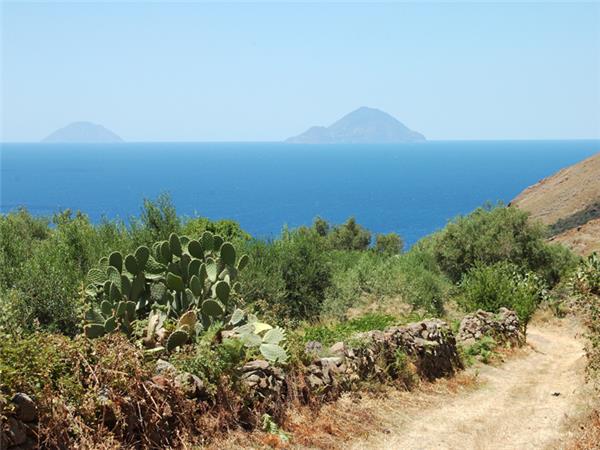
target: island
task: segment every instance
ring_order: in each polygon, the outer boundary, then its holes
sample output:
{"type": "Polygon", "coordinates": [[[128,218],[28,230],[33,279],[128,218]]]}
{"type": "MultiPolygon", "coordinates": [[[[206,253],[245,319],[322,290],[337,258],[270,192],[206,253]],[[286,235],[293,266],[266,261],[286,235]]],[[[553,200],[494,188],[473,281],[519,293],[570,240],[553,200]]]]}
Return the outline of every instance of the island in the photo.
{"type": "Polygon", "coordinates": [[[41,141],[43,142],[58,143],[108,143],[123,142],[123,139],[103,126],[89,122],[74,122],[66,126],[55,131],[41,141]]]}
{"type": "Polygon", "coordinates": [[[410,129],[391,115],[378,109],[366,107],[361,107],[343,117],[328,127],[316,126],[310,128],[300,135],[288,138],[285,142],[290,143],[315,144],[344,143],[400,143],[425,141],[425,137],[421,134],[410,129]]]}

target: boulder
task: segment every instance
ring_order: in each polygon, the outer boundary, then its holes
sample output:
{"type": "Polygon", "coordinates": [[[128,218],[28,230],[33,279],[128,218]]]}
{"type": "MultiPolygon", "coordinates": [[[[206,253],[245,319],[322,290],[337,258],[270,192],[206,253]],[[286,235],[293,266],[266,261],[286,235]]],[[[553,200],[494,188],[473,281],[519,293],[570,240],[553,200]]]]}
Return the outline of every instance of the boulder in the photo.
{"type": "Polygon", "coordinates": [[[27,394],[23,393],[18,393],[14,395],[11,401],[16,405],[16,417],[20,420],[24,422],[34,422],[37,418],[37,409],[35,404],[31,398],[27,394]]]}

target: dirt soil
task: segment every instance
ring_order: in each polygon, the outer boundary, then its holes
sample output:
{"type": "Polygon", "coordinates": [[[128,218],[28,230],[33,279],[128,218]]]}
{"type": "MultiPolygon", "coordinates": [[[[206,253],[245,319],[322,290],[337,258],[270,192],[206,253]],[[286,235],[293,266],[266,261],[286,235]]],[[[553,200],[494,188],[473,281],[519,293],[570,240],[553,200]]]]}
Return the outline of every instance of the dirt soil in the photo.
{"type": "Polygon", "coordinates": [[[416,412],[413,407],[406,410],[394,410],[394,405],[382,403],[381,417],[388,427],[388,432],[375,434],[366,439],[353,443],[349,448],[358,449],[527,449],[562,448],[571,439],[570,424],[587,409],[590,398],[587,394],[584,377],[585,359],[582,343],[576,336],[574,327],[532,327],[528,332],[529,349],[520,357],[513,358],[498,367],[484,366],[480,368],[479,377],[484,384],[481,388],[449,399],[440,397],[438,402],[416,412]]]}

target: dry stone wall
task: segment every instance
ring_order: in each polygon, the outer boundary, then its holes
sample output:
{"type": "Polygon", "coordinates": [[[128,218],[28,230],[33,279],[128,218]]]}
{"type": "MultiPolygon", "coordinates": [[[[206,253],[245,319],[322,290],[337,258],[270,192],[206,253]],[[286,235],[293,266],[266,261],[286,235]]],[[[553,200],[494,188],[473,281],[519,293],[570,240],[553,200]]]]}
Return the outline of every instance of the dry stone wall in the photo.
{"type": "Polygon", "coordinates": [[[460,324],[457,340],[464,345],[471,345],[485,336],[489,336],[494,338],[498,344],[503,344],[508,343],[518,346],[523,344],[525,339],[521,331],[519,319],[516,313],[506,308],[501,308],[497,314],[479,310],[473,314],[465,316],[460,324]]]}
{"type": "MultiPolygon", "coordinates": [[[[327,348],[317,341],[306,343],[304,359],[310,362],[302,369],[302,376],[310,392],[318,397],[334,396],[344,391],[355,389],[357,384],[364,381],[385,381],[401,375],[395,371],[398,360],[408,361],[420,378],[427,380],[450,376],[462,368],[456,340],[463,344],[473,343],[485,336],[492,336],[500,343],[509,342],[520,345],[523,341],[518,318],[514,312],[503,308],[497,315],[481,311],[465,317],[461,323],[457,340],[444,320],[434,319],[389,328],[382,331],[371,331],[359,334],[345,342],[339,342],[327,348]]],[[[237,376],[243,387],[242,394],[248,412],[254,408],[268,411],[284,407],[287,397],[298,386],[290,385],[298,381],[287,376],[282,367],[275,366],[264,360],[254,360],[248,362],[238,369],[237,376]]],[[[19,393],[12,400],[14,411],[0,423],[0,449],[18,450],[36,448],[37,410],[34,402],[28,395],[19,393]]],[[[152,382],[160,385],[166,383],[172,384],[183,392],[190,400],[205,401],[208,396],[203,382],[194,374],[178,372],[172,364],[163,360],[158,360],[152,382]]]]}

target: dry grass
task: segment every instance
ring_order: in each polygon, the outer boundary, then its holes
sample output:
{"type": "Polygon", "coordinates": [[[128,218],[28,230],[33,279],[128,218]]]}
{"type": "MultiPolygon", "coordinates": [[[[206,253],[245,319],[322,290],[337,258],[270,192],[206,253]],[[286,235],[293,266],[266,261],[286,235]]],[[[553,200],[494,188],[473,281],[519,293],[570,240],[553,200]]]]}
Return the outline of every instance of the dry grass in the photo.
{"type": "Polygon", "coordinates": [[[407,413],[437,405],[441,401],[478,387],[477,375],[473,372],[462,372],[453,378],[421,383],[414,391],[402,391],[392,388],[382,388],[381,392],[359,393],[347,393],[334,402],[325,405],[319,408],[295,405],[289,411],[282,427],[291,437],[290,442],[284,442],[277,436],[260,431],[248,432],[238,430],[214,441],[207,449],[272,448],[288,448],[293,449],[314,448],[332,450],[345,448],[348,441],[364,438],[374,433],[390,433],[390,425],[386,419],[392,413],[397,414],[400,409],[407,413]]]}
{"type": "Polygon", "coordinates": [[[595,410],[582,421],[578,426],[578,430],[574,439],[565,447],[569,450],[591,450],[600,448],[600,410],[595,410]]]}

